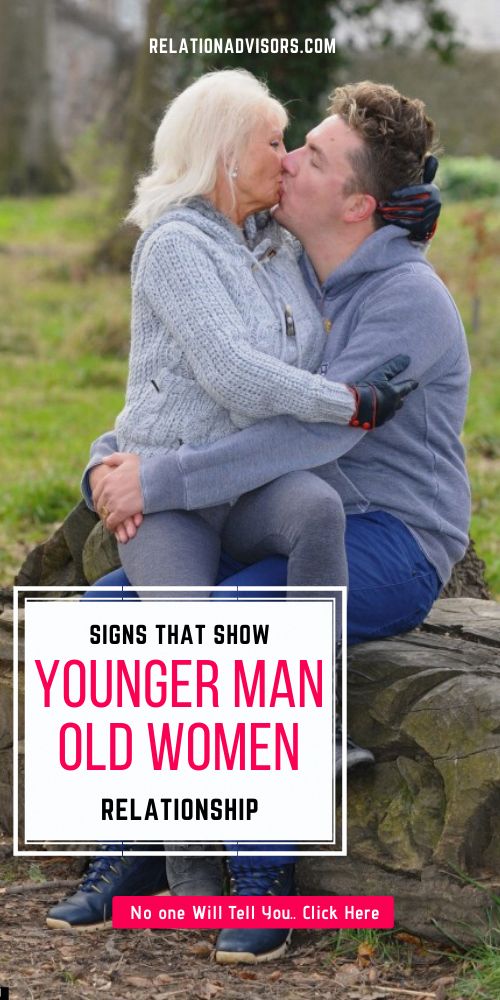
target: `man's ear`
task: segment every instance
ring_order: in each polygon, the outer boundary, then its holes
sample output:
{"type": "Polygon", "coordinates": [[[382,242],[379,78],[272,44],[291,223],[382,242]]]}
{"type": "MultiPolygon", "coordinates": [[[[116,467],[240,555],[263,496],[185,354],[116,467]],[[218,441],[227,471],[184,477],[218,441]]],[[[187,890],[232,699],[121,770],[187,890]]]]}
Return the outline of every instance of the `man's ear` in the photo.
{"type": "Polygon", "coordinates": [[[347,204],[344,213],[344,221],[347,223],[353,223],[364,222],[370,219],[374,214],[377,207],[377,201],[372,195],[361,193],[353,193],[347,200],[347,204]]]}

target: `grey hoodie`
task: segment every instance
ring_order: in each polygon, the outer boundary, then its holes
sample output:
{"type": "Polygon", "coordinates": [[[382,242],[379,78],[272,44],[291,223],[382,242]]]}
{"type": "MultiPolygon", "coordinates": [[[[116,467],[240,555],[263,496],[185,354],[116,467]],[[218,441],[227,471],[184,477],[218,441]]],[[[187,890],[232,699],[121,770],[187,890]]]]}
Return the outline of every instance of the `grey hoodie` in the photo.
{"type": "MultiPolygon", "coordinates": [[[[417,378],[420,383],[395,418],[373,433],[323,424],[305,425],[290,417],[273,417],[203,448],[184,447],[172,454],[141,460],[141,475],[145,512],[181,508],[192,509],[209,506],[242,494],[293,469],[312,468],[340,491],[347,513],[383,509],[404,521],[445,583],[455,562],[463,556],[467,545],[470,510],[470,492],[460,437],[465,413],[470,367],[464,330],[453,299],[419,249],[410,243],[404,230],[389,225],[373,234],[320,285],[306,255],[301,266],[313,300],[332,325],[324,350],[325,377],[352,383],[382,362],[399,353],[408,353],[413,361],[404,376],[417,378]]],[[[93,444],[88,470],[117,447],[113,435],[106,434],[93,444]]],[[[88,483],[84,482],[84,492],[89,501],[88,483]]]]}

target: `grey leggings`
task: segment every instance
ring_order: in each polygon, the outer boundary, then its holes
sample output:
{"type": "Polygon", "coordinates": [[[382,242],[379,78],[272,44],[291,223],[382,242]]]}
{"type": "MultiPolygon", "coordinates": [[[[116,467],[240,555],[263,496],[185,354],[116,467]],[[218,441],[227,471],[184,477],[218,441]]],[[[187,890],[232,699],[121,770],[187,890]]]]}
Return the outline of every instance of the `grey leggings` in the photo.
{"type": "MultiPolygon", "coordinates": [[[[336,491],[314,473],[303,471],[289,473],[270,483],[243,496],[232,506],[227,504],[198,511],[167,511],[146,515],[134,539],[119,547],[120,558],[128,579],[134,587],[161,585],[213,587],[217,577],[221,548],[234,558],[244,563],[251,563],[273,554],[288,556],[288,586],[338,586],[347,584],[347,565],[344,540],[345,518],[342,502],[336,491]]],[[[152,592],[143,596],[156,596],[152,592]]]]}

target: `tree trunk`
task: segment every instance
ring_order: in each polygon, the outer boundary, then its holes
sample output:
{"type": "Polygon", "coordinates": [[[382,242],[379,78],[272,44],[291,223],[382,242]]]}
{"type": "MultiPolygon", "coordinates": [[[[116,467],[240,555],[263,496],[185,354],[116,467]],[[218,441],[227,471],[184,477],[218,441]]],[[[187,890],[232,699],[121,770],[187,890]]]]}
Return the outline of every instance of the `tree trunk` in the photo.
{"type": "Polygon", "coordinates": [[[28,193],[56,193],[68,190],[71,185],[71,175],[61,156],[54,138],[51,120],[51,100],[47,42],[47,25],[51,10],[51,0],[2,0],[0,7],[0,37],[3,43],[2,59],[0,63],[0,195],[20,195],[28,193]]]}
{"type": "Polygon", "coordinates": [[[491,595],[485,577],[486,564],[476,553],[474,542],[471,538],[467,551],[461,561],[455,565],[450,579],[440,596],[448,598],[461,597],[472,597],[480,599],[488,599],[491,595]]]}
{"type": "MultiPolygon", "coordinates": [[[[138,56],[130,100],[129,117],[122,170],[114,205],[118,218],[126,214],[131,205],[138,176],[147,169],[154,135],[170,95],[181,89],[186,84],[193,62],[185,55],[175,63],[160,55],[149,54],[149,38],[167,35],[175,40],[176,35],[185,32],[185,26],[180,23],[181,12],[163,0],[149,0],[145,37],[138,56]]],[[[96,255],[96,265],[119,271],[128,271],[133,248],[138,236],[138,230],[134,225],[119,223],[98,249],[96,255]]]]}

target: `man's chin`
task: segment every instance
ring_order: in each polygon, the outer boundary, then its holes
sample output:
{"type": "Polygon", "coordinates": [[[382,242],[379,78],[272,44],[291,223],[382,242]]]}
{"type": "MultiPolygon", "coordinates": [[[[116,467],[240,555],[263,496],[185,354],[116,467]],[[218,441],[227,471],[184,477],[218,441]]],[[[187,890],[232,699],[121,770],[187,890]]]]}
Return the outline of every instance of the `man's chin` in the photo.
{"type": "Polygon", "coordinates": [[[293,221],[287,214],[280,204],[278,205],[275,212],[273,209],[273,217],[281,226],[289,231],[293,235],[300,240],[293,221]]]}

